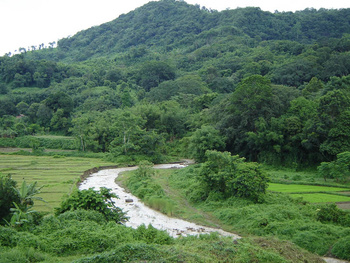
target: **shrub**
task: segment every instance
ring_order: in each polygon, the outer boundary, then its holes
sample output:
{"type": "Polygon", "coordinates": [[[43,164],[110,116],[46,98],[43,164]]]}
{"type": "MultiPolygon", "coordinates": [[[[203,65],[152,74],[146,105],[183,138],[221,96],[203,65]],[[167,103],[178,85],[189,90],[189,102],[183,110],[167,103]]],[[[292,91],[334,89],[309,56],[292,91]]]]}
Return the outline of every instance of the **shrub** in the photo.
{"type": "Polygon", "coordinates": [[[153,167],[154,164],[148,161],[141,161],[138,166],[138,169],[135,171],[136,175],[142,178],[143,177],[150,177],[155,174],[153,167]]]}
{"type": "Polygon", "coordinates": [[[350,260],[350,236],[348,236],[338,240],[334,245],[331,252],[332,252],[333,255],[339,258],[347,260],[350,260]]]}
{"type": "Polygon", "coordinates": [[[337,207],[336,204],[332,203],[333,204],[328,204],[321,206],[317,213],[317,220],[321,222],[330,222],[339,224],[345,226],[350,226],[350,215],[337,207]]]}
{"type": "Polygon", "coordinates": [[[158,262],[156,261],[162,262],[163,255],[165,254],[164,249],[161,247],[156,245],[142,244],[124,244],[110,252],[103,253],[101,254],[88,257],[75,261],[75,263],[98,263],[121,262],[138,262],[142,261],[147,262],[158,262]]]}
{"type": "Polygon", "coordinates": [[[92,210],[88,210],[78,209],[80,210],[67,211],[57,217],[58,220],[63,221],[75,220],[80,221],[91,221],[95,222],[99,224],[105,224],[107,221],[104,215],[98,211],[92,210]]]}
{"type": "Polygon", "coordinates": [[[16,239],[17,233],[17,231],[9,227],[6,227],[0,226],[0,246],[4,246],[13,247],[17,245],[16,239]]]}
{"type": "Polygon", "coordinates": [[[95,191],[91,188],[87,190],[78,190],[73,192],[67,199],[62,202],[60,207],[55,209],[55,214],[58,215],[63,213],[67,211],[74,210],[82,209],[87,210],[95,210],[99,212],[104,215],[105,219],[109,221],[111,220],[119,223],[126,222],[127,218],[124,212],[120,208],[115,206],[112,198],[117,198],[119,197],[109,191],[112,190],[105,188],[101,187],[99,191],[95,191]]]}
{"type": "Polygon", "coordinates": [[[138,240],[142,241],[148,244],[158,244],[162,245],[167,244],[167,245],[175,243],[174,242],[174,240],[168,235],[166,231],[162,231],[158,230],[151,225],[147,225],[149,226],[147,227],[143,224],[137,228],[134,235],[135,239],[138,240]]]}
{"type": "Polygon", "coordinates": [[[40,251],[36,250],[33,248],[14,248],[14,249],[2,251],[1,254],[0,263],[6,263],[10,262],[13,263],[34,262],[41,262],[45,261],[49,258],[48,255],[47,255],[40,251]]]}

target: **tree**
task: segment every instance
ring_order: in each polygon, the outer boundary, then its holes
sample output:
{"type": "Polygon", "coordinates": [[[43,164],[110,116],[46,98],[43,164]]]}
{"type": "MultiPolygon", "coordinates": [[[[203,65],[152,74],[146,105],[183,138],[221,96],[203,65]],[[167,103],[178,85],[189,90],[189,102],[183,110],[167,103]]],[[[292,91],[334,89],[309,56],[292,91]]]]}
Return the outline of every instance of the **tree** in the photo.
{"type": "Polygon", "coordinates": [[[5,98],[0,98],[0,116],[7,115],[16,115],[17,113],[17,109],[12,99],[4,97],[5,98]]]}
{"type": "Polygon", "coordinates": [[[8,89],[6,85],[4,83],[0,83],[0,95],[5,94],[9,93],[8,92],[8,89]]]}
{"type": "Polygon", "coordinates": [[[21,227],[33,223],[33,214],[38,213],[34,210],[32,210],[34,204],[34,200],[45,201],[40,197],[35,195],[39,194],[42,187],[37,187],[37,182],[32,183],[27,185],[26,181],[23,181],[20,189],[15,188],[15,192],[19,198],[18,204],[17,202],[13,202],[14,208],[10,209],[13,213],[9,224],[14,227],[21,227]]]}
{"type": "Polygon", "coordinates": [[[231,152],[238,153],[252,160],[256,160],[258,152],[251,151],[251,150],[247,144],[247,132],[256,132],[256,122],[260,117],[268,121],[274,116],[273,105],[273,94],[270,80],[265,77],[258,75],[254,75],[241,81],[229,100],[223,102],[227,104],[214,107],[212,113],[221,132],[227,139],[227,147],[231,152]]]}
{"type": "Polygon", "coordinates": [[[165,62],[159,61],[150,61],[143,64],[138,73],[138,79],[139,85],[141,85],[146,91],[150,91],[151,89],[152,88],[157,87],[161,82],[169,80],[173,80],[175,77],[175,70],[165,62]]]}
{"type": "Polygon", "coordinates": [[[74,106],[72,98],[67,94],[63,92],[60,92],[62,91],[51,94],[45,101],[45,105],[47,106],[55,112],[56,111],[59,109],[62,109],[64,113],[64,117],[68,117],[72,111],[74,106]]]}
{"type": "Polygon", "coordinates": [[[119,111],[114,124],[115,137],[111,144],[111,152],[116,156],[121,155],[119,154],[125,155],[129,155],[141,151],[140,140],[145,133],[145,130],[143,129],[144,121],[141,117],[137,116],[130,112],[126,111],[119,111]]]}
{"type": "Polygon", "coordinates": [[[11,177],[11,175],[4,175],[0,174],[0,224],[2,224],[6,222],[3,220],[9,221],[11,212],[9,208],[13,207],[13,203],[19,203],[20,201],[20,196],[19,198],[18,193],[15,189],[17,184],[11,177]]]}
{"type": "Polygon", "coordinates": [[[26,102],[22,101],[20,102],[16,105],[17,110],[19,114],[23,114],[26,115],[29,108],[29,106],[26,102]]]}
{"type": "Polygon", "coordinates": [[[60,131],[65,133],[65,135],[68,131],[69,125],[68,119],[65,117],[64,116],[64,110],[62,109],[57,109],[57,111],[53,114],[51,119],[50,122],[50,126],[53,131],[60,131]]]}
{"type": "Polygon", "coordinates": [[[223,195],[224,199],[232,196],[241,197],[249,199],[255,202],[262,202],[268,186],[268,178],[257,163],[244,163],[245,159],[241,158],[237,155],[233,156],[228,152],[208,151],[206,153],[207,161],[203,164],[198,178],[207,185],[208,194],[217,192],[223,195]]]}
{"type": "Polygon", "coordinates": [[[219,151],[224,149],[225,145],[224,138],[220,135],[218,130],[211,126],[203,126],[199,129],[197,129],[189,139],[189,145],[188,150],[192,152],[192,155],[197,162],[203,162],[207,159],[206,158],[205,154],[207,150],[217,150],[219,151]]]}
{"type": "Polygon", "coordinates": [[[317,167],[319,176],[323,177],[326,182],[326,178],[334,179],[338,182],[340,182],[345,183],[350,177],[350,152],[344,152],[342,153],[337,154],[337,158],[335,161],[329,162],[323,162],[317,167]]]}
{"type": "Polygon", "coordinates": [[[325,88],[324,87],[324,86],[321,80],[320,81],[317,77],[313,77],[305,87],[302,91],[303,96],[307,97],[312,95],[325,88]]]}

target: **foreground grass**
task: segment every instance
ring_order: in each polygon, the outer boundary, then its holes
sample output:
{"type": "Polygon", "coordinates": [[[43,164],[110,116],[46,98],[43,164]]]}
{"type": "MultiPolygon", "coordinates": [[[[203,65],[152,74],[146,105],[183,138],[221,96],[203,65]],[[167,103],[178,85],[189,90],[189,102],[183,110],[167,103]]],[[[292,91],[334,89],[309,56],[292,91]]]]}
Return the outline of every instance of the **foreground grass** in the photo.
{"type": "Polygon", "coordinates": [[[58,158],[46,156],[32,156],[10,155],[0,155],[0,173],[5,174],[11,174],[12,178],[20,185],[24,179],[29,183],[37,181],[38,186],[43,186],[40,196],[48,203],[38,202],[35,203],[35,210],[40,211],[51,212],[53,208],[59,206],[63,196],[69,194],[76,185],[84,171],[85,171],[94,167],[113,165],[113,163],[103,161],[99,159],[91,158],[67,157],[58,158]]]}
{"type": "MultiPolygon", "coordinates": [[[[137,185],[141,186],[142,191],[149,191],[149,189],[163,189],[164,193],[160,198],[172,201],[174,206],[173,215],[204,225],[215,226],[238,234],[246,238],[252,235],[261,236],[263,241],[273,236],[281,240],[287,240],[313,253],[323,256],[336,256],[346,259],[350,256],[350,252],[339,253],[339,251],[347,251],[347,238],[350,234],[349,217],[344,216],[342,220],[333,219],[329,218],[327,222],[321,222],[322,208],[326,205],[313,205],[299,198],[293,198],[286,193],[276,193],[269,191],[266,195],[264,203],[257,204],[245,199],[233,197],[224,200],[214,194],[202,199],[202,191],[197,176],[200,166],[197,165],[183,169],[168,171],[158,170],[151,178],[151,183],[144,184],[134,181],[135,186],[131,185],[130,189],[137,185]]],[[[132,172],[124,175],[119,179],[125,182],[132,183],[132,172]]],[[[283,251],[276,243],[275,249],[283,251]]],[[[330,188],[331,191],[344,189],[330,188]]],[[[329,198],[337,195],[333,194],[328,196],[329,198]]],[[[315,197],[321,194],[316,192],[315,197]]]]}

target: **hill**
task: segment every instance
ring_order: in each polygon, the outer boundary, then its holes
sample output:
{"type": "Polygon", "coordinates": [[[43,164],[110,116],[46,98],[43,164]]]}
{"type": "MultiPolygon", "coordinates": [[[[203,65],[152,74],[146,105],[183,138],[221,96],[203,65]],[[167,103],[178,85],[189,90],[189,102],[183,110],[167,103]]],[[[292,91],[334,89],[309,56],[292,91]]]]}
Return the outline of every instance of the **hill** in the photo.
{"type": "Polygon", "coordinates": [[[114,156],[136,153],[140,154],[157,153],[155,160],[159,161],[161,153],[170,153],[167,143],[189,138],[204,125],[209,125],[219,132],[218,136],[224,140],[224,149],[242,155],[253,161],[263,161],[301,165],[318,164],[322,161],[335,160],[337,154],[349,150],[348,135],[340,125],[347,123],[348,97],[350,66],[350,10],[307,9],[299,12],[269,13],[256,8],[242,8],[219,12],[190,5],[183,1],[164,0],[149,3],[108,23],[82,31],[72,37],[60,40],[57,48],[32,51],[10,57],[4,56],[0,58],[0,95],[1,137],[12,137],[45,132],[60,135],[74,135],[81,141],[80,149],[110,153],[114,156]],[[242,98],[252,98],[260,92],[263,99],[248,100],[241,104],[242,98]],[[125,130],[120,129],[114,122],[126,121],[125,130]],[[123,135],[128,131],[129,145],[123,135]],[[140,128],[132,131],[127,126],[140,128]],[[260,83],[255,91],[254,83],[260,83]],[[123,141],[124,147],[118,146],[123,141]],[[126,111],[129,117],[125,120],[126,111]]]}
{"type": "Polygon", "coordinates": [[[245,41],[252,41],[256,43],[269,40],[289,40],[301,43],[308,43],[327,38],[341,38],[343,34],[350,33],[350,9],[333,10],[319,9],[321,10],[309,9],[294,13],[290,12],[272,13],[263,11],[259,8],[241,8],[219,12],[187,4],[183,1],[163,0],[155,2],[151,2],[127,14],[122,15],[113,21],[82,31],[70,38],[61,39],[58,43],[57,54],[51,57],[56,60],[81,61],[91,58],[112,56],[139,46],[159,52],[168,52],[174,49],[187,48],[195,43],[195,48],[233,38],[241,37],[245,41]]]}

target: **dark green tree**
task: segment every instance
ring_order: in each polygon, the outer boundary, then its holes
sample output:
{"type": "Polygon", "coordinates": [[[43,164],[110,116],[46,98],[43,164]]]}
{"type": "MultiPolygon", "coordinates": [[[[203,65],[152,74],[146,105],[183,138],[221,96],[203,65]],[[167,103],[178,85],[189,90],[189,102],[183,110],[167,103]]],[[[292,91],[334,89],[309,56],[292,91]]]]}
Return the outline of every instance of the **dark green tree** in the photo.
{"type": "Polygon", "coordinates": [[[189,139],[189,144],[188,149],[191,153],[196,162],[203,162],[207,159],[205,154],[207,150],[215,150],[219,151],[224,150],[225,146],[224,138],[220,135],[218,130],[211,126],[203,126],[199,129],[197,129],[189,139]]]}
{"type": "Polygon", "coordinates": [[[255,202],[262,202],[268,186],[268,179],[266,175],[259,166],[257,163],[244,163],[245,158],[241,158],[237,155],[233,156],[228,152],[207,151],[206,153],[207,161],[203,164],[198,178],[207,185],[208,196],[210,192],[218,192],[225,198],[232,196],[247,198],[255,202]]]}
{"type": "Polygon", "coordinates": [[[0,224],[5,224],[5,222],[10,220],[11,214],[10,208],[14,207],[13,206],[13,202],[18,203],[20,202],[20,198],[17,193],[16,188],[17,182],[12,179],[10,175],[4,175],[0,174],[0,224]]]}
{"type": "Polygon", "coordinates": [[[150,62],[145,62],[141,67],[137,74],[138,78],[138,81],[139,85],[143,87],[146,91],[150,91],[152,88],[156,87],[162,82],[169,80],[173,80],[175,77],[175,70],[169,65],[165,62],[159,61],[148,61],[150,62]]]}

